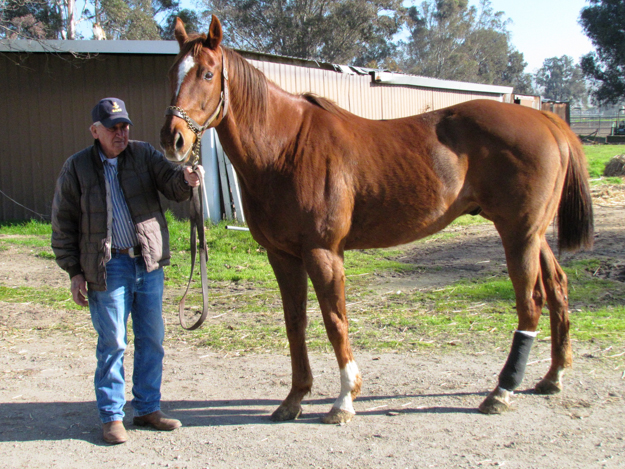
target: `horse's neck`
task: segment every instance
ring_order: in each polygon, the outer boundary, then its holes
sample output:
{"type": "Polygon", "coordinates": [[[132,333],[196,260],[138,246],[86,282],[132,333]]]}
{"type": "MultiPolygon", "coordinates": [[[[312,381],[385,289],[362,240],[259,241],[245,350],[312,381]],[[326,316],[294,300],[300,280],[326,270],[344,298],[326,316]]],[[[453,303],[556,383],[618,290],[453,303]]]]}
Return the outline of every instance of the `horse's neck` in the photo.
{"type": "Polygon", "coordinates": [[[275,167],[276,160],[281,157],[296,136],[296,131],[301,114],[293,100],[293,97],[275,85],[269,83],[269,88],[266,118],[250,116],[244,118],[236,115],[231,107],[232,112],[216,129],[221,143],[226,153],[240,176],[252,183],[253,179],[261,177],[264,172],[275,167]]]}

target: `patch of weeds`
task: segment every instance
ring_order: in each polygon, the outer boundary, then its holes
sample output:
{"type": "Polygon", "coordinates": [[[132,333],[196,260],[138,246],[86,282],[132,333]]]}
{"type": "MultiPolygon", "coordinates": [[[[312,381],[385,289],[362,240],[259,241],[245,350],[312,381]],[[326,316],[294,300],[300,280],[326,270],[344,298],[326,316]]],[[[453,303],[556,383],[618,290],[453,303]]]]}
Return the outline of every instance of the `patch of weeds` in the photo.
{"type": "Polygon", "coordinates": [[[40,287],[36,288],[28,287],[8,287],[0,285],[0,301],[11,303],[24,303],[28,302],[56,308],[70,309],[74,310],[79,309],[83,309],[74,303],[68,288],[60,288],[40,287]]]}
{"type": "Polygon", "coordinates": [[[26,221],[10,221],[0,222],[0,234],[5,235],[39,236],[46,236],[49,240],[52,233],[51,224],[48,222],[44,222],[33,219],[26,221]]]}

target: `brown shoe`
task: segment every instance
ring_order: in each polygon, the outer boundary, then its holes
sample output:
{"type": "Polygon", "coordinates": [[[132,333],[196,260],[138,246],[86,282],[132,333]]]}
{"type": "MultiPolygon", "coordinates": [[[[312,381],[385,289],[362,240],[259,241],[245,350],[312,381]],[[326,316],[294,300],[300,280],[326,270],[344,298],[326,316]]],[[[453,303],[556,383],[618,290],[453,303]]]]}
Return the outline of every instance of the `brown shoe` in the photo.
{"type": "Polygon", "coordinates": [[[103,424],[103,437],[104,441],[110,444],[119,444],[127,442],[128,437],[127,433],[125,429],[122,421],[111,421],[103,424]]]}
{"type": "Polygon", "coordinates": [[[160,410],[138,417],[134,417],[133,424],[139,426],[150,426],[157,430],[164,431],[171,431],[182,426],[181,422],[176,419],[169,418],[162,412],[160,410]]]}

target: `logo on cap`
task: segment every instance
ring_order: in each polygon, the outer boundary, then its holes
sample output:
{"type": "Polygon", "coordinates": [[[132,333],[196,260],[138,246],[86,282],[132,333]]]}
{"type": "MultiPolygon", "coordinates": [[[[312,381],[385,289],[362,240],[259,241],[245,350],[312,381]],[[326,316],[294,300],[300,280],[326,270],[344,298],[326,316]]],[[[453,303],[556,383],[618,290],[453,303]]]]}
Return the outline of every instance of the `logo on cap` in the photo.
{"type": "Polygon", "coordinates": [[[112,110],[111,111],[112,113],[123,112],[123,109],[119,106],[117,102],[113,102],[112,110]]]}

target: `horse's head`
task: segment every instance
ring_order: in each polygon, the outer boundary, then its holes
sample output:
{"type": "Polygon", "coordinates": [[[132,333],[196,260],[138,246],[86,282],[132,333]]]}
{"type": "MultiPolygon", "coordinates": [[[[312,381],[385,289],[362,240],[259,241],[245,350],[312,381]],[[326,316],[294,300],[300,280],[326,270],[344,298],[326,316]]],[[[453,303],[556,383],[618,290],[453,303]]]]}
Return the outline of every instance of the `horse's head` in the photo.
{"type": "Polygon", "coordinates": [[[207,34],[188,36],[181,19],[176,19],[175,36],[180,46],[180,52],[169,73],[170,86],[173,96],[170,107],[167,108],[165,123],[161,130],[161,145],[168,159],[175,162],[187,163],[196,150],[195,142],[199,140],[206,129],[218,125],[226,115],[228,104],[227,71],[224,52],[220,45],[223,36],[221,24],[214,15],[207,34]]]}

